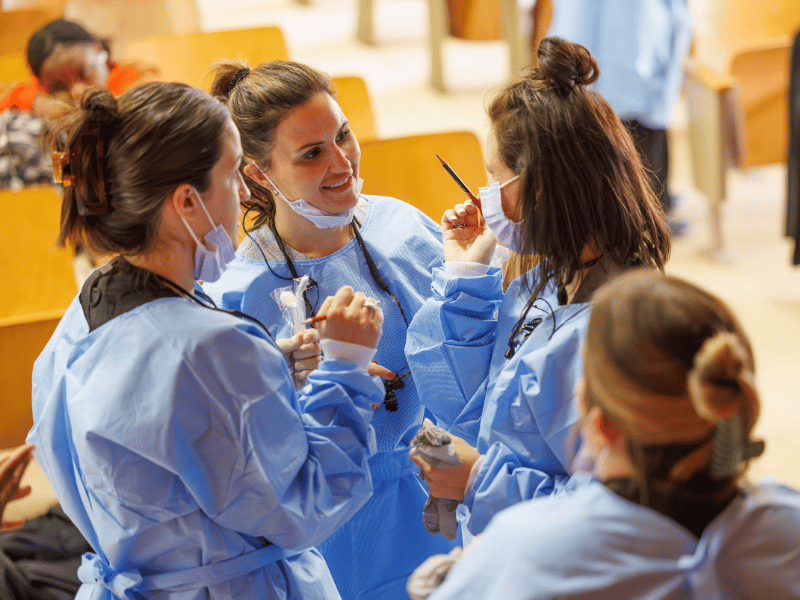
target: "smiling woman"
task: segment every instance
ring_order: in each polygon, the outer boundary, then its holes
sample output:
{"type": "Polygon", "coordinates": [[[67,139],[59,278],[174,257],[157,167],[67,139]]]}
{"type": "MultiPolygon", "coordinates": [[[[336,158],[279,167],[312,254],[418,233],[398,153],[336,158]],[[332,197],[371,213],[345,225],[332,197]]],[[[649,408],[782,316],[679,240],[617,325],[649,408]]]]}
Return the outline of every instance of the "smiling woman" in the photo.
{"type": "Polygon", "coordinates": [[[368,461],[375,488],[373,497],[351,520],[319,546],[343,598],[406,599],[405,580],[418,563],[434,553],[447,552],[452,545],[441,536],[429,536],[420,517],[428,494],[407,454],[409,443],[421,425],[424,411],[404,354],[407,325],[430,292],[430,264],[442,262],[441,228],[414,207],[393,198],[362,195],[359,174],[360,146],[337,102],[329,77],[309,67],[295,62],[275,61],[250,69],[241,62],[220,63],[211,93],[225,98],[241,134],[246,165],[242,168],[253,197],[244,206],[256,215],[254,231],[249,231],[227,273],[217,282],[204,286],[209,295],[227,308],[245,311],[260,318],[276,338],[287,338],[292,331],[270,294],[302,276],[308,276],[309,288],[302,291],[305,317],[313,317],[319,309],[319,300],[344,284],[382,301],[385,333],[377,350],[372,372],[385,378],[386,397],[372,420],[377,433],[378,453],[368,461]]]}

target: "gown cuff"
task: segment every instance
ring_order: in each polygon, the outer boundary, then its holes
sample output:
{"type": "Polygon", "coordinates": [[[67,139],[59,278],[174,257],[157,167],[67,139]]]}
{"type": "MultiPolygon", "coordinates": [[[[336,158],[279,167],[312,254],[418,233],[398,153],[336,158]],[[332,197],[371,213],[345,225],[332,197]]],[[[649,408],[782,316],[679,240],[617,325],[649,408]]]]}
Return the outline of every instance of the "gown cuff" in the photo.
{"type": "Polygon", "coordinates": [[[464,492],[465,496],[469,493],[477,478],[484,456],[480,455],[479,459],[474,463],[469,475],[465,488],[464,492]]]}
{"type": "Polygon", "coordinates": [[[457,277],[474,277],[486,275],[491,265],[486,265],[481,263],[465,262],[445,262],[444,265],[446,273],[450,276],[457,277]]]}
{"type": "Polygon", "coordinates": [[[329,339],[321,339],[320,346],[324,356],[341,360],[346,360],[354,363],[366,372],[376,352],[376,348],[372,348],[348,342],[329,339]]]}

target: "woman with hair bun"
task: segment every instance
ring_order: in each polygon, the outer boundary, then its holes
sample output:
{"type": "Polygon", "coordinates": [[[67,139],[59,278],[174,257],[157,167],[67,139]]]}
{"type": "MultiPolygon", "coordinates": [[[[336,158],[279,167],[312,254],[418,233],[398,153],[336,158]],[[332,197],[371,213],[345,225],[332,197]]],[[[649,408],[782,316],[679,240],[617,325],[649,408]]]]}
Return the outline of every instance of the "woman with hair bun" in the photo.
{"type": "Polygon", "coordinates": [[[570,475],[570,460],[563,449],[578,416],[572,402],[574,386],[582,371],[581,351],[595,290],[611,276],[634,266],[662,270],[671,249],[666,221],[627,130],[606,101],[589,87],[599,76],[597,64],[585,48],[558,38],[545,38],[538,47],[538,66],[522,79],[509,84],[493,97],[488,109],[491,128],[487,142],[487,166],[491,183],[480,190],[480,207],[469,201],[445,212],[442,221],[445,264],[434,271],[433,295],[417,314],[410,328],[406,351],[415,378],[424,382],[422,402],[450,431],[462,464],[449,469],[433,467],[415,456],[433,496],[460,501],[469,511],[459,510],[459,518],[470,534],[479,534],[497,511],[531,497],[553,493],[570,475]],[[503,292],[501,270],[490,265],[498,242],[520,255],[522,275],[503,292]]]}
{"type": "MultiPolygon", "coordinates": [[[[274,61],[251,68],[236,60],[218,64],[211,94],[225,98],[241,135],[245,161],[243,172],[252,195],[245,207],[256,218],[228,271],[215,283],[204,285],[204,290],[225,308],[245,311],[258,317],[279,340],[293,332],[275,299],[276,291],[294,285],[294,279],[309,276],[296,307],[304,317],[313,317],[319,310],[318,299],[345,284],[381,299],[385,317],[384,334],[377,349],[372,373],[383,376],[386,393],[382,403],[376,407],[374,422],[379,450],[369,461],[374,487],[373,498],[347,523],[319,546],[342,596],[354,600],[406,600],[405,581],[413,569],[428,556],[447,551],[454,545],[442,536],[430,536],[419,517],[428,494],[407,451],[423,420],[424,409],[419,400],[419,389],[409,371],[404,353],[407,326],[430,292],[430,265],[442,261],[441,228],[413,206],[393,198],[361,194],[360,147],[337,101],[329,76],[307,65],[288,61],[274,61]]],[[[307,369],[314,360],[294,351],[290,357],[293,363],[307,369]]],[[[311,328],[300,333],[313,341],[316,332],[311,328]]]]}
{"type": "Polygon", "coordinates": [[[759,412],[759,398],[754,386],[754,360],[748,339],[724,302],[685,281],[641,271],[620,276],[596,294],[585,347],[585,382],[577,386],[584,453],[594,461],[594,480],[567,493],[525,502],[500,513],[448,574],[430,600],[502,598],[506,600],[576,599],[580,598],[738,600],[761,598],[784,600],[800,598],[800,493],[775,482],[752,484],[742,482],[748,461],[764,448],[750,437],[759,412]]]}
{"type": "Polygon", "coordinates": [[[383,388],[368,375],[368,365],[381,333],[382,313],[372,299],[345,286],[322,302],[321,344],[328,344],[325,359],[308,378],[303,394],[297,394],[283,354],[261,323],[247,315],[221,310],[193,292],[197,280],[217,280],[233,256],[241,204],[250,197],[239,170],[242,156],[239,134],[225,105],[196,88],[174,83],[150,83],[122,94],[117,102],[107,89],[84,93],[80,109],[53,131],[56,148],[66,139],[61,161],[64,190],[61,240],[84,241],[90,248],[118,256],[89,276],[35,364],[33,374],[33,427],[28,438],[63,508],[96,552],[84,555],[77,599],[247,600],[340,598],[323,558],[313,548],[365,504],[372,490],[367,460],[376,448],[372,404],[383,398],[383,388]]]}

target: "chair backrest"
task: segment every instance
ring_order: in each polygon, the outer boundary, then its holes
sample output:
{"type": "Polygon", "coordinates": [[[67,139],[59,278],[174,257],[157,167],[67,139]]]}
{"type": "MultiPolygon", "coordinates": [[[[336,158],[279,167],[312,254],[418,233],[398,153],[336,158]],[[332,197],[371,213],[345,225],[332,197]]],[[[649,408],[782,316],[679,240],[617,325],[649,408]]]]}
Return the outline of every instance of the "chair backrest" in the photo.
{"type": "Polygon", "coordinates": [[[723,2],[710,2],[706,10],[702,10],[694,31],[693,55],[699,62],[709,65],[715,70],[727,75],[734,56],[746,49],[761,46],[773,38],[780,36],[793,36],[800,26],[800,3],[796,0],[770,0],[766,2],[753,2],[728,0],[723,2]]]}
{"type": "Polygon", "coordinates": [[[361,144],[362,156],[358,174],[365,180],[364,193],[392,196],[416,206],[438,223],[444,211],[463,201],[465,195],[442,166],[437,158],[437,154],[449,164],[475,195],[486,180],[485,169],[481,147],[476,134],[468,131],[453,131],[368,141],[361,144]]]}
{"type": "Polygon", "coordinates": [[[791,40],[787,35],[771,43],[740,51],[735,54],[731,62],[731,76],[735,85],[744,125],[742,133],[742,149],[737,166],[746,167],[784,162],[787,156],[789,131],[787,116],[789,112],[787,99],[788,95],[791,51],[791,40]]]}
{"type": "Polygon", "coordinates": [[[25,82],[32,79],[32,75],[28,67],[24,51],[15,51],[6,53],[0,55],[0,82],[7,83],[25,82]]]}
{"type": "Polygon", "coordinates": [[[0,448],[7,448],[24,443],[26,436],[32,425],[31,395],[32,391],[32,372],[33,364],[51,336],[63,314],[63,309],[7,318],[0,318],[0,380],[2,380],[2,397],[3,417],[0,421],[0,448]]]}
{"type": "Polygon", "coordinates": [[[503,38],[503,25],[500,8],[500,0],[449,0],[445,3],[447,7],[449,35],[457,38],[471,40],[495,40],[503,38]]]}
{"type": "Polygon", "coordinates": [[[55,18],[54,11],[43,8],[25,9],[4,11],[0,12],[0,54],[19,51],[24,52],[30,35],[37,29],[55,18]]]}
{"type": "Polygon", "coordinates": [[[360,143],[377,138],[376,128],[373,107],[365,81],[359,76],[339,76],[332,78],[337,91],[337,100],[349,122],[351,129],[360,143]]]}
{"type": "Polygon", "coordinates": [[[3,292],[0,296],[0,318],[60,309],[65,310],[77,293],[72,261],[73,253],[71,249],[57,247],[56,242],[60,227],[61,193],[54,188],[46,186],[35,188],[25,188],[20,191],[0,191],[0,269],[4,286],[3,292]]]}
{"type": "Polygon", "coordinates": [[[265,27],[153,37],[132,42],[127,46],[127,58],[138,60],[158,66],[162,72],[161,79],[167,81],[178,81],[208,90],[212,82],[208,69],[214,62],[224,59],[245,59],[251,66],[268,61],[288,58],[288,52],[281,28],[270,26],[265,27]]]}

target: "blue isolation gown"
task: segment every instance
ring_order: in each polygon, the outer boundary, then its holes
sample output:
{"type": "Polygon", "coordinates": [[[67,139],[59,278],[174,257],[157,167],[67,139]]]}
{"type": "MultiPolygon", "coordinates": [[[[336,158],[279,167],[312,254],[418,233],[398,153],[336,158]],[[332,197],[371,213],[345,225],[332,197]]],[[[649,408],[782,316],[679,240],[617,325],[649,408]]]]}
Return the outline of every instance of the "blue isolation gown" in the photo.
{"type": "Polygon", "coordinates": [[[554,5],[553,19],[547,35],[560,37],[585,46],[598,62],[600,73],[595,88],[622,119],[637,120],[652,129],[667,130],[682,86],[684,66],[691,42],[691,15],[687,0],[558,0],[554,5]]]}
{"type": "Polygon", "coordinates": [[[754,599],[787,600],[800,598],[800,492],[772,483],[750,486],[710,523],[699,539],[674,520],[654,510],[625,500],[595,481],[555,498],[539,498],[517,505],[497,515],[486,530],[453,568],[429,600],[613,600],[636,599],[659,600],[747,600],[754,599]]]}
{"type": "Polygon", "coordinates": [[[283,355],[259,327],[225,313],[206,309],[188,298],[156,298],[112,319],[90,332],[77,298],[71,305],[33,368],[33,426],[28,439],[62,506],[97,553],[84,556],[78,600],[111,600],[113,588],[119,597],[154,600],[204,600],[327,599],[339,597],[324,560],[313,547],[354,514],[367,501],[372,487],[366,459],[375,449],[371,404],[383,396],[382,386],[351,362],[326,359],[309,379],[304,398],[297,396],[283,355]]]}
{"type": "MultiPolygon", "coordinates": [[[[377,433],[378,452],[368,460],[375,488],[372,498],[357,514],[318,548],[326,560],[342,596],[346,600],[381,599],[408,599],[404,584],[411,572],[430,555],[448,552],[455,545],[442,537],[429,534],[422,523],[422,510],[428,495],[427,489],[417,476],[419,470],[408,457],[408,444],[421,426],[425,409],[420,403],[418,383],[409,375],[403,379],[405,386],[396,392],[400,410],[390,413],[382,406],[377,410],[373,423],[377,433]]],[[[391,197],[361,196],[355,215],[366,246],[378,270],[410,321],[430,293],[432,265],[442,262],[441,230],[439,226],[414,207],[391,197]]],[[[395,301],[375,283],[357,239],[353,239],[334,254],[311,260],[287,247],[298,275],[308,275],[318,284],[307,293],[310,302],[318,308],[325,298],[346,284],[380,300],[384,316],[383,334],[373,360],[397,374],[407,372],[407,362],[404,355],[407,327],[395,301]]],[[[218,282],[204,286],[206,293],[224,308],[240,310],[259,318],[276,338],[287,337],[290,330],[270,292],[291,284],[291,274],[282,255],[275,252],[273,235],[266,226],[253,234],[270,261],[267,265],[252,240],[243,241],[235,258],[218,282]]]]}
{"type": "Polygon", "coordinates": [[[463,438],[483,455],[476,479],[462,502],[470,514],[459,518],[473,536],[481,532],[495,513],[523,500],[552,493],[566,484],[571,460],[571,436],[580,416],[573,400],[574,386],[583,373],[582,350],[590,313],[590,303],[582,302],[559,306],[555,287],[547,287],[529,311],[525,321],[533,328],[526,340],[521,336],[512,359],[505,358],[511,334],[530,294],[521,290],[522,278],[515,280],[503,295],[501,270],[493,266],[482,276],[455,277],[441,267],[434,270],[433,295],[418,312],[410,327],[406,350],[415,378],[426,383],[422,390],[422,401],[444,427],[463,438]]]}

